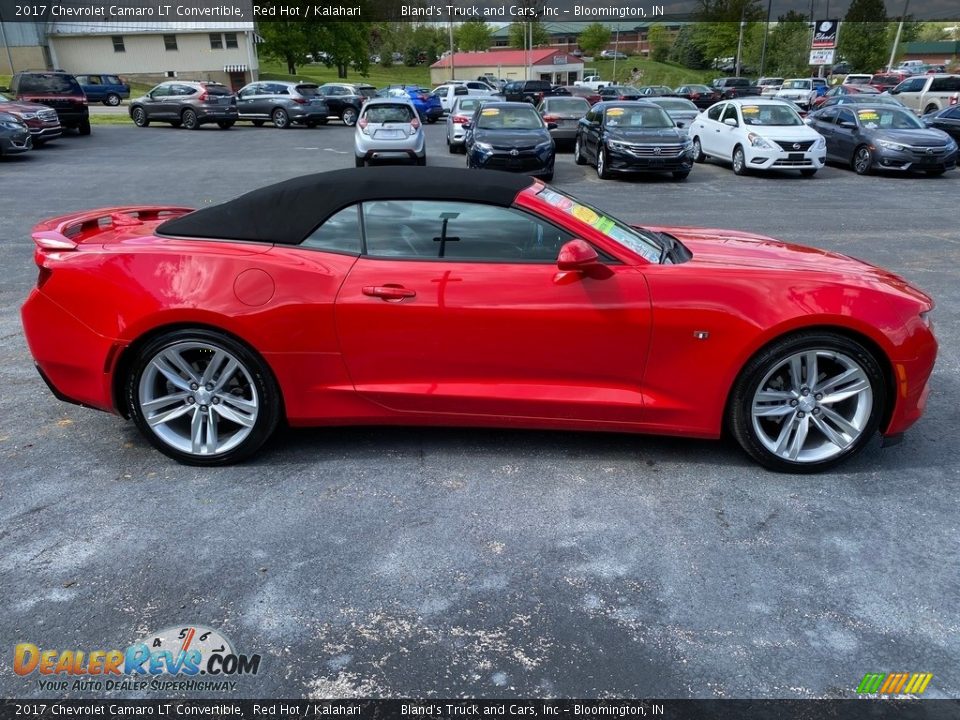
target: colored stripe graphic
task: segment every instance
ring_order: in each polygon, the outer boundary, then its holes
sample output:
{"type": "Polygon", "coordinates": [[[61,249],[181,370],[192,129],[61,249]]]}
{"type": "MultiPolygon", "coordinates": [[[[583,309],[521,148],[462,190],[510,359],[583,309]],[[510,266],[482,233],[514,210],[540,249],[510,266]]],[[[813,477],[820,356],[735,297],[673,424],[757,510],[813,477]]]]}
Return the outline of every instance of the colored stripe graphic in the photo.
{"type": "Polygon", "coordinates": [[[933,677],[932,673],[866,673],[855,691],[859,694],[887,694],[891,695],[904,694],[923,694],[933,677]]]}

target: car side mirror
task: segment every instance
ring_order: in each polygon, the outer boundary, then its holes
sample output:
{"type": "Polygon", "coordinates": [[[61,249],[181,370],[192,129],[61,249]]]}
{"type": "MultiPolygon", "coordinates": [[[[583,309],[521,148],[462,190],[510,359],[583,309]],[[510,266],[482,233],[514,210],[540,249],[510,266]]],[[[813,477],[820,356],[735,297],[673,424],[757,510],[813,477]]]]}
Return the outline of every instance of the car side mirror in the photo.
{"type": "Polygon", "coordinates": [[[839,121],[839,127],[850,129],[855,129],[857,124],[849,121],[839,121]]]}
{"type": "Polygon", "coordinates": [[[0,86],[0,92],[10,92],[10,89],[6,87],[2,86],[0,86]]]}
{"type": "Polygon", "coordinates": [[[727,118],[723,120],[723,124],[724,124],[731,127],[738,127],[738,124],[735,118],[727,118]]]}
{"type": "Polygon", "coordinates": [[[601,265],[598,254],[594,248],[582,239],[573,239],[562,246],[558,255],[557,262],[558,269],[562,271],[586,272],[591,269],[601,265]]]}

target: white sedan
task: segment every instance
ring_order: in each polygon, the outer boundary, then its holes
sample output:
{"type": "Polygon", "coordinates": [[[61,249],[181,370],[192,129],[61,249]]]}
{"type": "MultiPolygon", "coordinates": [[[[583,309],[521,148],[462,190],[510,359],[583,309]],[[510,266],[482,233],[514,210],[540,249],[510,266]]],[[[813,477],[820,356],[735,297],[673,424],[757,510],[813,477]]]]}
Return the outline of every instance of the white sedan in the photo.
{"type": "Polygon", "coordinates": [[[695,161],[700,162],[709,157],[731,162],[736,175],[746,175],[752,170],[783,169],[797,169],[805,176],[813,176],[826,162],[826,143],[821,135],[805,124],[795,109],[788,103],[772,99],[745,98],[719,102],[699,115],[689,127],[695,161]]]}

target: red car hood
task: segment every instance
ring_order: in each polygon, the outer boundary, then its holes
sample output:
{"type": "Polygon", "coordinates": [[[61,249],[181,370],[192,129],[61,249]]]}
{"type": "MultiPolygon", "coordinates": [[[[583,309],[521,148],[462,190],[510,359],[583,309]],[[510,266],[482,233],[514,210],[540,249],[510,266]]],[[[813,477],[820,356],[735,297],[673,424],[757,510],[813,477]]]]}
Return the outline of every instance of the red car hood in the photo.
{"type": "Polygon", "coordinates": [[[31,103],[17,102],[0,102],[0,112],[12,112],[16,113],[20,112],[25,113],[35,113],[43,109],[53,109],[39,103],[29,102],[31,103]]]}
{"type": "Polygon", "coordinates": [[[845,283],[875,285],[879,284],[932,306],[931,298],[894,273],[845,255],[815,248],[782,242],[769,237],[739,231],[704,228],[671,228],[646,226],[650,230],[669,233],[683,242],[693,254],[692,264],[703,266],[765,270],[773,272],[806,272],[823,279],[842,277],[845,283]]]}

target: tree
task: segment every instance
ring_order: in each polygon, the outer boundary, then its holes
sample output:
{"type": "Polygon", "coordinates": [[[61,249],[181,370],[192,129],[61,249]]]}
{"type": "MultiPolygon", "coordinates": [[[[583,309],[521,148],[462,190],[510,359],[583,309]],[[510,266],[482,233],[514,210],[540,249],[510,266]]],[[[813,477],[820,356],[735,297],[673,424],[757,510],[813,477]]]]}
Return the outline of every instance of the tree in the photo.
{"type": "Polygon", "coordinates": [[[806,16],[792,10],[785,15],[780,16],[768,39],[765,71],[768,75],[791,76],[801,76],[809,73],[809,55],[811,39],[811,30],[806,16]]]}
{"type": "Polygon", "coordinates": [[[670,48],[670,40],[669,35],[664,25],[657,23],[650,27],[648,33],[648,42],[650,50],[650,58],[657,62],[664,62],[668,59],[670,48]]]}
{"type": "Polygon", "coordinates": [[[455,41],[458,48],[465,51],[481,51],[489,49],[492,44],[492,28],[483,20],[478,18],[469,20],[461,24],[455,31],[455,41]]]}
{"type": "Polygon", "coordinates": [[[711,63],[736,56],[740,33],[740,21],[748,23],[745,33],[744,58],[750,53],[751,49],[745,39],[758,37],[749,24],[758,22],[765,17],[765,11],[758,0],[699,0],[697,18],[701,21],[695,25],[694,41],[700,49],[707,61],[711,63]]]}
{"type": "Polygon", "coordinates": [[[883,0],[852,0],[840,29],[838,51],[854,72],[873,72],[887,63],[890,46],[887,41],[887,17],[883,0]]]}
{"type": "MultiPolygon", "coordinates": [[[[320,52],[326,52],[329,58],[329,63],[337,68],[339,78],[344,79],[348,78],[348,70],[351,65],[363,75],[367,73],[369,65],[369,40],[371,33],[371,24],[367,22],[322,22],[316,24],[316,32],[312,40],[315,56],[320,52]]],[[[312,23],[303,23],[309,29],[312,23]]]]}
{"type": "Polygon", "coordinates": [[[307,23],[300,21],[272,21],[258,24],[258,32],[264,41],[259,47],[259,52],[266,56],[285,63],[287,67],[287,73],[295,76],[297,67],[307,62],[307,56],[313,49],[307,23]]]}
{"type": "Polygon", "coordinates": [[[607,47],[610,41],[611,32],[607,27],[600,23],[593,23],[583,28],[578,37],[578,44],[581,50],[588,56],[595,56],[607,47]]]}
{"type": "Polygon", "coordinates": [[[706,69],[708,65],[700,48],[694,40],[697,31],[695,24],[688,24],[683,26],[674,41],[670,50],[669,57],[670,61],[691,69],[706,69]]]}
{"type": "Polygon", "coordinates": [[[508,41],[510,46],[520,48],[526,47],[530,31],[530,27],[532,24],[533,41],[532,45],[535,47],[550,44],[550,35],[544,27],[539,21],[533,21],[529,23],[525,22],[515,22],[510,24],[508,31],[508,41]]]}

